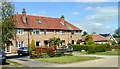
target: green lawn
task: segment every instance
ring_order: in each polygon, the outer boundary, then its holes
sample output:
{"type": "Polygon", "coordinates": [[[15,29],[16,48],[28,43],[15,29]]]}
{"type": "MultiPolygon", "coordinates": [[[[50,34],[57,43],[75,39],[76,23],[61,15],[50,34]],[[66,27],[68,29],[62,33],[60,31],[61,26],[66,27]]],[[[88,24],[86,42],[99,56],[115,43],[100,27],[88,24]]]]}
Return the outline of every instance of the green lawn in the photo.
{"type": "Polygon", "coordinates": [[[60,64],[72,63],[73,62],[78,62],[90,60],[99,59],[97,57],[93,57],[79,56],[63,56],[61,57],[46,58],[39,58],[34,60],[44,61],[42,62],[48,62],[60,64]]]}
{"type": "MultiPolygon", "coordinates": [[[[111,51],[107,52],[100,52],[95,54],[102,55],[116,55],[117,56],[118,55],[118,51],[111,51]]],[[[120,56],[120,53],[119,54],[120,56]]]]}

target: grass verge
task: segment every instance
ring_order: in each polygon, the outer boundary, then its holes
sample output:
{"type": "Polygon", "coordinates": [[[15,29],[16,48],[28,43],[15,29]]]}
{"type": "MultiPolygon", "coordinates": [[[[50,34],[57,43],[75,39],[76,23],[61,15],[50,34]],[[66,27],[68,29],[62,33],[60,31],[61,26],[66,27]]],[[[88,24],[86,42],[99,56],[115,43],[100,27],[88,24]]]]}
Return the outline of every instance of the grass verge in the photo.
{"type": "Polygon", "coordinates": [[[6,64],[1,66],[5,67],[25,67],[25,66],[21,64],[7,59],[6,62],[6,64]]]}
{"type": "Polygon", "coordinates": [[[99,52],[95,54],[100,55],[112,55],[116,56],[120,55],[120,53],[117,51],[109,51],[107,52],[99,52]]]}
{"type": "Polygon", "coordinates": [[[39,60],[40,61],[53,63],[62,64],[70,63],[77,62],[85,61],[90,60],[98,59],[98,57],[93,57],[79,56],[63,56],[61,57],[46,58],[39,58],[34,60],[39,60]]]}

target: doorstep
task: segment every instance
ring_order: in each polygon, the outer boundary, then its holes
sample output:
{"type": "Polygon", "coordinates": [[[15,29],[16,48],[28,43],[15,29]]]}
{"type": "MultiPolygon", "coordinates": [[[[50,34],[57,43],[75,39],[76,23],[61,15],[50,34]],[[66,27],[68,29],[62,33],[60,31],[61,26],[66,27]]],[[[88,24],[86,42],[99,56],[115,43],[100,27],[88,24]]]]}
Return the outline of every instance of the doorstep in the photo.
{"type": "Polygon", "coordinates": [[[15,56],[19,54],[7,53],[6,52],[6,56],[15,56]]]}

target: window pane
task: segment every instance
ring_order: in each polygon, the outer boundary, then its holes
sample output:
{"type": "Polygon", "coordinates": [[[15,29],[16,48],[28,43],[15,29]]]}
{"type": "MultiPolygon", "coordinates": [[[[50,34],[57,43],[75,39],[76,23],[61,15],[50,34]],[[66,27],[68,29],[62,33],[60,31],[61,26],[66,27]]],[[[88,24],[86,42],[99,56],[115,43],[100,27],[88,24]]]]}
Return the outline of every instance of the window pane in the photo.
{"type": "Polygon", "coordinates": [[[56,30],[54,30],[54,34],[56,34],[56,30]]]}
{"type": "Polygon", "coordinates": [[[41,24],[41,21],[40,20],[36,20],[37,23],[40,24],[41,24]]]}
{"type": "Polygon", "coordinates": [[[39,43],[41,42],[37,41],[36,44],[36,46],[39,46],[39,43]]]}
{"type": "Polygon", "coordinates": [[[44,32],[45,36],[47,33],[47,31],[45,29],[44,32]]]}

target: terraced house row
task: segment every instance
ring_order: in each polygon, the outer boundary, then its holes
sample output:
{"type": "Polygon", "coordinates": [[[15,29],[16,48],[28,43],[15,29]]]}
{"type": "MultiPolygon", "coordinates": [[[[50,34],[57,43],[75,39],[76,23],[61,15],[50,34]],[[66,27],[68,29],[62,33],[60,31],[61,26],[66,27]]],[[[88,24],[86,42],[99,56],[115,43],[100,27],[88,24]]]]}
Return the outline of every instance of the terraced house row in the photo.
{"type": "Polygon", "coordinates": [[[76,44],[76,42],[78,39],[82,39],[81,32],[82,30],[78,28],[70,23],[66,21],[63,15],[59,18],[55,18],[49,17],[39,16],[27,15],[25,9],[23,9],[22,14],[18,14],[18,13],[14,15],[16,19],[15,26],[16,26],[15,30],[16,28],[16,35],[14,40],[12,41],[13,45],[10,45],[5,48],[6,53],[14,53],[18,51],[16,50],[20,47],[24,46],[28,46],[33,38],[35,40],[35,44],[37,47],[41,47],[42,45],[42,47],[49,46],[48,40],[53,37],[57,37],[57,38],[59,37],[62,41],[62,45],[67,45],[69,43],[76,44]]]}

